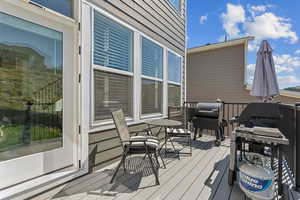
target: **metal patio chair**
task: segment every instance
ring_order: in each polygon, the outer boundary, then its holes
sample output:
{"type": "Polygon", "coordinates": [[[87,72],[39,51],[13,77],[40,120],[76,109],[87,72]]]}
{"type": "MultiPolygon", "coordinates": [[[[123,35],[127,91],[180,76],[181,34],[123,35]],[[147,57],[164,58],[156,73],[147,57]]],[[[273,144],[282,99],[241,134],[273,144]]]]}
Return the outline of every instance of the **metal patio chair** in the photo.
{"type": "Polygon", "coordinates": [[[118,171],[121,165],[123,165],[125,174],[126,173],[125,162],[127,156],[135,154],[145,154],[144,160],[148,156],[151,167],[156,179],[156,184],[160,185],[157,172],[155,169],[152,154],[154,157],[159,167],[158,155],[161,158],[164,168],[166,168],[163,160],[161,156],[159,151],[160,147],[159,139],[157,137],[149,136],[146,130],[140,131],[129,132],[129,131],[122,109],[120,109],[111,113],[120,139],[123,150],[123,154],[122,158],[117,167],[110,182],[111,183],[113,182],[118,171]],[[148,135],[142,136],[138,136],[139,133],[145,133],[148,135]],[[137,136],[130,136],[130,133],[135,133],[137,136]]]}
{"type": "Polygon", "coordinates": [[[166,141],[170,141],[174,149],[175,149],[174,145],[172,141],[172,138],[186,138],[189,148],[189,153],[182,153],[182,152],[179,154],[188,154],[192,155],[192,140],[191,142],[192,133],[190,130],[191,125],[188,114],[188,110],[187,110],[186,106],[169,106],[168,109],[168,119],[176,120],[182,122],[182,126],[181,127],[171,128],[167,128],[166,141]]]}

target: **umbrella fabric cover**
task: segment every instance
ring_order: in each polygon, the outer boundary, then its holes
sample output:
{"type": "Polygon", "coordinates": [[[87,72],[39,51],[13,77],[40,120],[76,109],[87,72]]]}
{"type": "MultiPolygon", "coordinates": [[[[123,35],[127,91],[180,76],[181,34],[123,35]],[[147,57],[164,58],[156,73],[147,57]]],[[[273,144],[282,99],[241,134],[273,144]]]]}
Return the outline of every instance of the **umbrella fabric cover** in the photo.
{"type": "Polygon", "coordinates": [[[255,96],[260,99],[264,99],[265,100],[273,97],[279,94],[279,90],[274,63],[272,53],[272,49],[268,42],[265,39],[261,44],[259,51],[257,52],[257,56],[256,65],[253,83],[251,93],[249,93],[253,96],[255,96]]]}

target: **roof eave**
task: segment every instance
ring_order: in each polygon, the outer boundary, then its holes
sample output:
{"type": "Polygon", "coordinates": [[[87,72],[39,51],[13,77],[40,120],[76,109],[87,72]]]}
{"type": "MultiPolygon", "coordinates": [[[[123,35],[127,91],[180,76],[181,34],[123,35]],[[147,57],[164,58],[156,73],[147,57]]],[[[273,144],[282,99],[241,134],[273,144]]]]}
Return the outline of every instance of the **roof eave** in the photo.
{"type": "Polygon", "coordinates": [[[234,46],[247,43],[248,41],[256,39],[254,38],[256,37],[249,36],[247,37],[246,37],[238,39],[225,42],[224,42],[213,44],[208,45],[204,46],[196,47],[188,49],[187,53],[190,54],[202,52],[218,49],[223,48],[234,46]]]}

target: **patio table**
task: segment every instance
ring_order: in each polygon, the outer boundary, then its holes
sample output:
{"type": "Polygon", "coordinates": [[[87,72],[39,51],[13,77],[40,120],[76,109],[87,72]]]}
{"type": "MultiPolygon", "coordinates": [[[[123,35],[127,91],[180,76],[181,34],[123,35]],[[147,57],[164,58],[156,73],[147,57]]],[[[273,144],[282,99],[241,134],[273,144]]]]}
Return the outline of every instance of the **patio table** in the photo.
{"type": "Polygon", "coordinates": [[[182,122],[174,120],[164,119],[159,119],[157,120],[153,120],[144,122],[148,125],[149,129],[150,130],[151,130],[151,126],[160,127],[160,128],[156,135],[154,136],[158,136],[158,135],[163,128],[165,129],[165,140],[162,146],[161,147],[160,152],[163,146],[165,146],[165,152],[167,152],[167,142],[169,138],[175,153],[177,151],[179,156],[179,151],[177,150],[176,149],[170,137],[168,137],[168,134],[167,129],[169,128],[171,132],[177,127],[182,126],[182,122]]]}

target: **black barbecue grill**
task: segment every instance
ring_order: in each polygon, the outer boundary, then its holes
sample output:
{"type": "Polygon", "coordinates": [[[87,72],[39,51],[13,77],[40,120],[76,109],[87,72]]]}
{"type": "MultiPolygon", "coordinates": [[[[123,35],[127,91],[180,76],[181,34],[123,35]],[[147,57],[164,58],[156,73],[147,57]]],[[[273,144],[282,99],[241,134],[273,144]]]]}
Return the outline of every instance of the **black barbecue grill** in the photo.
{"type": "Polygon", "coordinates": [[[223,109],[223,104],[222,102],[219,102],[215,103],[198,103],[195,107],[187,109],[189,110],[189,118],[193,125],[194,129],[194,140],[196,140],[197,134],[199,130],[199,135],[201,138],[202,134],[202,130],[205,129],[209,130],[213,130],[215,131],[216,139],[216,144],[220,146],[221,140],[224,140],[224,125],[223,114],[222,115],[223,109]]]}
{"type": "Polygon", "coordinates": [[[265,127],[276,128],[278,127],[278,123],[281,118],[281,116],[278,103],[249,103],[239,116],[235,117],[231,120],[231,123],[235,123],[242,124],[246,127],[252,128],[252,127],[256,126],[265,127]]]}

